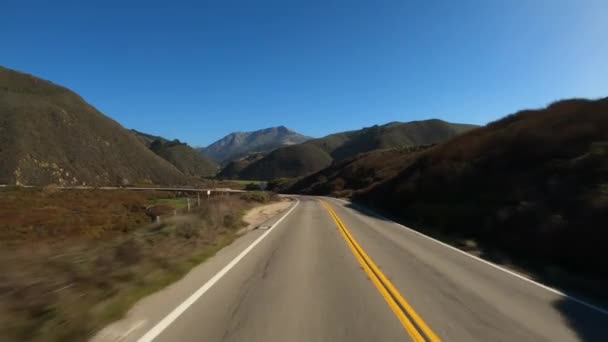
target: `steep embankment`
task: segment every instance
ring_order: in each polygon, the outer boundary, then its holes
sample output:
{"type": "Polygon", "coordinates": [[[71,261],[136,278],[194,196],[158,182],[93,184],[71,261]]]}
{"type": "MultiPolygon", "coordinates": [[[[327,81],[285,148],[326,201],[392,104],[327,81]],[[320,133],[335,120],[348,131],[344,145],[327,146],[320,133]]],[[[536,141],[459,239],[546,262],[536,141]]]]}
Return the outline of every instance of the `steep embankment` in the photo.
{"type": "Polygon", "coordinates": [[[72,91],[36,77],[5,68],[0,67],[0,161],[0,183],[42,185],[52,183],[64,185],[110,185],[131,183],[180,184],[186,183],[189,179],[172,165],[149,150],[119,124],[101,113],[72,91]]]}

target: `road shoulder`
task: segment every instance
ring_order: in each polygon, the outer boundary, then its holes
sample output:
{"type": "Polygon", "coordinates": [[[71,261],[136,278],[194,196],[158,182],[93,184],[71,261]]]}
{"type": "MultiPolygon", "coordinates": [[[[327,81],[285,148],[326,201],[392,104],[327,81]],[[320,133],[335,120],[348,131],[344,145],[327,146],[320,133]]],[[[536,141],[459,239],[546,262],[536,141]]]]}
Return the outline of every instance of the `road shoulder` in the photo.
{"type": "Polygon", "coordinates": [[[275,203],[254,208],[245,214],[248,226],[233,243],[223,248],[212,257],[192,269],[181,279],[159,291],[138,301],[128,312],[124,318],[107,326],[95,334],[89,341],[96,342],[112,342],[135,341],[153,327],[177,306],[190,296],[236,258],[263,235],[268,230],[254,229],[261,225],[273,225],[290,212],[285,213],[289,208],[293,208],[298,203],[289,199],[275,203]]]}

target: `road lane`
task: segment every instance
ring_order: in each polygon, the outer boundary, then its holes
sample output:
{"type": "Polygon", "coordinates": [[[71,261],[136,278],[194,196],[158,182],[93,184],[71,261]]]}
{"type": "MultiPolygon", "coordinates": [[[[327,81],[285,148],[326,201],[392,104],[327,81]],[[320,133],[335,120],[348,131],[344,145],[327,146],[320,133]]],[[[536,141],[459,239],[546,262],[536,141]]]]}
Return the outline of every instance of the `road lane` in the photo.
{"type": "MultiPolygon", "coordinates": [[[[354,254],[332,216],[316,198],[301,196],[299,205],[221,279],[156,337],[154,341],[410,341],[411,337],[354,254]]],[[[457,252],[403,228],[393,222],[364,213],[338,200],[323,199],[379,270],[442,341],[606,341],[608,316],[568,300],[563,297],[457,252]]],[[[131,317],[135,322],[147,321],[146,325],[123,341],[136,341],[161,319],[147,317],[146,312],[155,310],[140,310],[139,316],[131,317]]],[[[263,231],[253,231],[237,241],[233,246],[241,250],[261,235],[263,231]]],[[[184,300],[182,296],[174,298],[173,307],[164,307],[165,315],[184,300]]],[[[212,276],[206,272],[200,278],[200,287],[212,276]]],[[[230,262],[212,259],[207,264],[230,262]]]]}
{"type": "Polygon", "coordinates": [[[364,213],[339,200],[325,199],[334,209],[375,262],[441,338],[446,341],[606,341],[608,337],[608,315],[587,307],[469,257],[405,229],[393,222],[364,213]],[[572,319],[584,322],[584,326],[572,324],[572,319]],[[567,313],[559,307],[568,307],[567,313]]]}
{"type": "Polygon", "coordinates": [[[321,203],[332,217],[338,229],[341,233],[345,241],[369,278],[378,290],[410,336],[415,342],[423,342],[427,339],[431,342],[440,342],[439,338],[407,301],[394,285],[379,268],[355,239],[340,218],[329,204],[321,200],[321,203]]]}
{"type": "Polygon", "coordinates": [[[333,225],[333,221],[316,200],[303,198],[298,208],[281,223],[273,233],[258,246],[202,298],[154,340],[156,341],[407,341],[408,336],[360,267],[333,225]]]}

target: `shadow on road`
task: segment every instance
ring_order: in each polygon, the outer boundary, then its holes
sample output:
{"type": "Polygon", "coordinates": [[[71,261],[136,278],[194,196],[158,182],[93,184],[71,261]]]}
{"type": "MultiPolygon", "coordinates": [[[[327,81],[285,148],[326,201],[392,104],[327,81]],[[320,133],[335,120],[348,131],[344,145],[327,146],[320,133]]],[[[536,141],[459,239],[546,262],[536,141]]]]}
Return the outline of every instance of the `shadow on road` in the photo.
{"type": "MultiPolygon", "coordinates": [[[[608,315],[604,314],[600,312],[585,306],[580,303],[565,297],[553,303],[553,305],[560,313],[565,321],[578,335],[581,341],[595,342],[606,341],[608,340],[608,315]]],[[[549,329],[552,327],[546,327],[549,329]]]]}

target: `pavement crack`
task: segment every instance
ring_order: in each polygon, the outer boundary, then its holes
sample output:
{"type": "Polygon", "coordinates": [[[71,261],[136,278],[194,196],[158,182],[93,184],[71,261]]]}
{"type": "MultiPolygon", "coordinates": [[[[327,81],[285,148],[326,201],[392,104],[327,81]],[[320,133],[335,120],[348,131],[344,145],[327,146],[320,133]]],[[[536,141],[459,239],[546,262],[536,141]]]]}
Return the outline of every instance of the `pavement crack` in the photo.
{"type": "Polygon", "coordinates": [[[269,268],[274,258],[274,256],[276,252],[279,248],[279,246],[277,246],[277,247],[273,249],[264,266],[262,274],[262,279],[264,279],[267,277],[269,268]]]}
{"type": "MultiPolygon", "coordinates": [[[[238,316],[238,313],[243,304],[249,296],[250,293],[253,286],[252,286],[256,279],[260,274],[254,271],[244,282],[242,287],[241,295],[239,295],[237,300],[230,314],[230,325],[225,330],[220,341],[224,342],[230,340],[233,333],[238,330],[242,323],[238,316]]],[[[270,255],[265,262],[262,270],[260,279],[264,279],[267,275],[272,261],[279,246],[273,249],[270,255]]]]}

